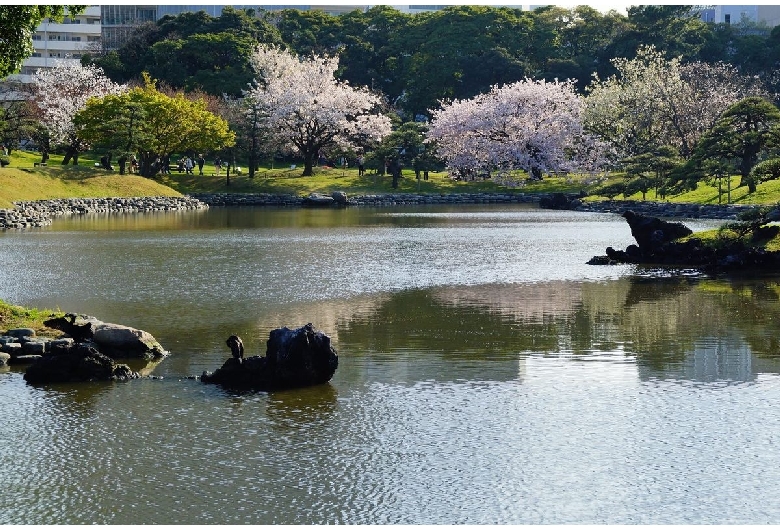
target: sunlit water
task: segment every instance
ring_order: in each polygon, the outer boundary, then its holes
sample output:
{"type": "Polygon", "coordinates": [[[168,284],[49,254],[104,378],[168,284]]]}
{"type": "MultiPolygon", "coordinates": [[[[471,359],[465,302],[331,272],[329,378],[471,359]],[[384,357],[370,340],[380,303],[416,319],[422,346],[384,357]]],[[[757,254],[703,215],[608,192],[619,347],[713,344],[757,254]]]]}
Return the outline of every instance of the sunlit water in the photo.
{"type": "MultiPolygon", "coordinates": [[[[0,298],[19,304],[81,312],[150,331],[172,354],[157,365],[133,367],[164,378],[109,384],[31,386],[22,381],[23,368],[0,369],[0,399],[5,404],[0,429],[0,523],[58,524],[367,523],[780,523],[780,397],[780,278],[728,279],[624,266],[590,267],[584,262],[608,246],[622,248],[632,242],[628,226],[619,216],[545,211],[525,206],[460,207],[324,210],[218,209],[180,214],[71,218],[40,230],[0,233],[0,298]],[[263,354],[269,330],[281,326],[297,327],[309,321],[332,337],[339,354],[340,366],[328,385],[278,393],[231,393],[186,377],[217,368],[230,354],[223,340],[237,332],[251,354],[263,354]]],[[[698,230],[716,222],[686,222],[698,230]]]]}

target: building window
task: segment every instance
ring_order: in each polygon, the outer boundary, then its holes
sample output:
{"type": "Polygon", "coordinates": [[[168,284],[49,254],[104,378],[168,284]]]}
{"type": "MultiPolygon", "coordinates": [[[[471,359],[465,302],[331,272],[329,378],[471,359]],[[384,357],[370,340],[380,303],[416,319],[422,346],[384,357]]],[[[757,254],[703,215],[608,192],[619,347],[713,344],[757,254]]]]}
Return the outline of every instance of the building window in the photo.
{"type": "Polygon", "coordinates": [[[38,57],[38,58],[42,57],[42,54],[39,52],[34,52],[32,55],[32,57],[38,57]]]}
{"type": "Polygon", "coordinates": [[[726,14],[724,18],[724,22],[727,24],[730,24],[731,20],[731,16],[730,14],[726,14]]]}

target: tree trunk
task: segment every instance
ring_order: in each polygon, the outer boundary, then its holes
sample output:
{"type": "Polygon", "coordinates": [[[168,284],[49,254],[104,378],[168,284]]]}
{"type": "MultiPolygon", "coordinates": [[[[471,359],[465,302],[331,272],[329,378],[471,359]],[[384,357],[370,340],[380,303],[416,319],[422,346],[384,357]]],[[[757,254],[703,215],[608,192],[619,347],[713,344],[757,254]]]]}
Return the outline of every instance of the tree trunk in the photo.
{"type": "Polygon", "coordinates": [[[154,162],[157,157],[153,154],[144,153],[140,155],[139,166],[139,170],[141,175],[145,177],[150,178],[154,177],[157,169],[160,169],[155,166],[154,162]]]}
{"type": "Polygon", "coordinates": [[[313,167],[314,155],[311,151],[304,154],[304,170],[302,176],[313,176],[313,167]]]}
{"type": "Polygon", "coordinates": [[[72,145],[67,148],[66,153],[62,161],[62,165],[68,165],[72,158],[73,162],[73,165],[77,165],[78,155],[78,151],[72,145]]]}

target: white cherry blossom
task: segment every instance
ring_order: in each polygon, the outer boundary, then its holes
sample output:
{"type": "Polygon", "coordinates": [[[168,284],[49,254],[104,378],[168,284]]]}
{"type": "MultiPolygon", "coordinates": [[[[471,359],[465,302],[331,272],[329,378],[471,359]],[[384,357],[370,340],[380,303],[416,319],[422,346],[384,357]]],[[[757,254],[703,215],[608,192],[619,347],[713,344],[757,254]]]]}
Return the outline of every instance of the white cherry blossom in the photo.
{"type": "Polygon", "coordinates": [[[310,58],[299,58],[292,54],[274,47],[260,46],[253,55],[253,65],[257,74],[256,86],[247,92],[246,96],[253,99],[267,117],[266,126],[282,150],[303,156],[305,166],[303,175],[311,175],[313,163],[320,152],[337,147],[344,149],[353,149],[377,143],[391,131],[389,118],[380,113],[382,99],[365,88],[351,87],[348,83],[336,80],[335,75],[338,65],[338,58],[314,56],[310,58]]]}
{"type": "Polygon", "coordinates": [[[125,86],[116,84],[105,76],[102,69],[93,65],[83,66],[62,61],[49,69],[40,69],[32,76],[35,89],[35,101],[40,110],[42,121],[49,131],[52,143],[67,145],[68,153],[63,163],[67,163],[70,157],[77,159],[78,152],[86,149],[73,124],[73,117],[84,108],[89,98],[121,93],[126,90],[125,86]]]}
{"type": "Polygon", "coordinates": [[[504,173],[521,168],[537,179],[544,173],[576,171],[598,171],[605,163],[603,144],[596,138],[585,133],[582,126],[582,100],[575,92],[572,82],[526,80],[500,87],[496,86],[488,93],[466,100],[457,100],[443,104],[439,110],[432,110],[432,120],[427,139],[437,142],[439,155],[446,160],[452,170],[463,173],[504,173]]]}

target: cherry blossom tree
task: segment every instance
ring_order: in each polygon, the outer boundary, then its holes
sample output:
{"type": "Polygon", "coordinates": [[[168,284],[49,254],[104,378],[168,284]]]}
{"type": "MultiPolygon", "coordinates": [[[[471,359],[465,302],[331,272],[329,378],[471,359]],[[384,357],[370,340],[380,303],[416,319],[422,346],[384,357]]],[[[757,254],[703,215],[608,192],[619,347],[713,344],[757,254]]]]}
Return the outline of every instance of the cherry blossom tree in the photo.
{"type": "Polygon", "coordinates": [[[302,156],[304,160],[304,176],[313,175],[313,163],[320,152],[336,148],[347,150],[378,142],[390,132],[390,119],[380,113],[382,99],[365,88],[356,88],[335,79],[334,74],[338,67],[338,59],[318,56],[303,59],[274,47],[259,46],[253,55],[253,65],[257,75],[256,84],[246,95],[255,102],[251,112],[266,116],[266,127],[282,150],[302,156]]]}
{"type": "Polygon", "coordinates": [[[42,122],[49,132],[51,143],[66,146],[66,153],[62,165],[66,165],[72,158],[74,166],[78,164],[78,154],[88,147],[81,137],[73,122],[74,116],[83,109],[90,98],[122,93],[128,89],[124,86],[116,84],[106,77],[100,67],[60,62],[50,69],[40,69],[32,76],[35,89],[35,102],[39,108],[42,122]]]}
{"type": "Polygon", "coordinates": [[[760,96],[764,94],[757,79],[742,76],[730,65],[695,62],[682,65],[680,58],[666,59],[662,53],[651,46],[640,48],[635,59],[616,58],[612,61],[619,74],[602,81],[596,76],[588,88],[588,96],[585,102],[585,126],[608,141],[625,156],[634,156],[655,151],[664,146],[672,146],[685,158],[690,157],[697,143],[704,133],[712,127],[722,112],[738,101],[749,96],[760,96]]]}
{"type": "Polygon", "coordinates": [[[597,138],[584,132],[582,124],[582,99],[575,93],[573,82],[550,82],[526,80],[496,88],[470,99],[444,103],[440,109],[431,111],[432,119],[427,140],[437,142],[439,156],[445,159],[451,169],[464,173],[497,171],[503,173],[518,169],[526,170],[533,179],[541,179],[543,173],[576,171],[596,171],[606,163],[604,146],[597,138]]]}

